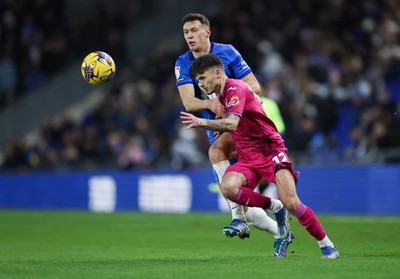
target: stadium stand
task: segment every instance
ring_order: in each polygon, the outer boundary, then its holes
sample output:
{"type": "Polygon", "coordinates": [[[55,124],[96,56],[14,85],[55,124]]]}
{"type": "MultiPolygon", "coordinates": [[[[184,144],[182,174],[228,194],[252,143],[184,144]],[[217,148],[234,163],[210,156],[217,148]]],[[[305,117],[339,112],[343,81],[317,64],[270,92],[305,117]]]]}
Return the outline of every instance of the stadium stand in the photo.
{"type": "MultiPolygon", "coordinates": [[[[285,140],[298,164],[343,164],[400,163],[400,119],[398,113],[400,106],[400,4],[396,1],[354,1],[350,3],[343,1],[254,1],[222,1],[223,11],[215,10],[208,14],[213,26],[212,39],[219,42],[232,43],[243,55],[262,83],[267,97],[274,99],[280,106],[286,125],[285,140]]],[[[0,80],[1,107],[10,107],[25,95],[46,83],[50,75],[56,75],[58,68],[72,57],[83,57],[89,48],[102,47],[122,56],[114,59],[125,63],[117,63],[118,75],[106,91],[102,100],[77,121],[67,115],[57,118],[48,118],[43,122],[36,140],[28,144],[23,134],[10,138],[3,148],[1,166],[3,171],[152,168],[173,167],[178,160],[181,168],[191,168],[206,165],[207,161],[193,162],[177,157],[173,147],[179,135],[179,111],[183,109],[175,85],[173,67],[176,56],[186,49],[180,30],[179,19],[184,15],[177,12],[178,26],[168,26],[176,31],[176,35],[161,39],[148,52],[131,62],[129,51],[121,40],[113,40],[129,32],[125,27],[139,22],[128,22],[133,16],[127,12],[135,10],[137,15],[151,9],[156,2],[140,1],[150,7],[139,6],[124,9],[117,5],[110,9],[111,1],[101,1],[102,5],[93,6],[85,17],[68,17],[64,14],[58,15],[62,1],[8,1],[0,4],[2,46],[0,64],[0,72],[10,77],[7,81],[0,80]],[[87,37],[87,29],[97,29],[87,37]],[[38,19],[38,13],[50,15],[38,19]],[[28,42],[31,48],[24,48],[23,44],[28,42]],[[14,17],[20,11],[24,16],[14,17]],[[42,25],[54,27],[47,30],[42,25]],[[15,18],[23,20],[16,24],[15,18]]],[[[207,153],[207,144],[201,132],[196,137],[198,151],[207,153]]]]}

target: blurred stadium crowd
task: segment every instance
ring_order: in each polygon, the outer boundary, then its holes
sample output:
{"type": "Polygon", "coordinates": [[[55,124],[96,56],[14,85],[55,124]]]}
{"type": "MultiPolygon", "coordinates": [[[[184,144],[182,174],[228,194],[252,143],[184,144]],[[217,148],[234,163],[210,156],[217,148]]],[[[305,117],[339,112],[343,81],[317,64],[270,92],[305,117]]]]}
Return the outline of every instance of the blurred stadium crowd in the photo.
{"type": "MultiPolygon", "coordinates": [[[[286,125],[285,139],[290,152],[298,163],[318,164],[373,163],[400,163],[400,118],[398,114],[400,107],[400,2],[395,0],[377,0],[355,1],[333,0],[326,1],[308,0],[263,1],[259,0],[246,1],[232,0],[220,11],[208,16],[212,25],[212,40],[232,44],[240,51],[262,84],[265,95],[279,103],[286,125]]],[[[175,84],[174,65],[176,57],[187,49],[182,37],[181,44],[162,42],[132,64],[126,60],[126,51],[122,38],[126,26],[146,15],[143,11],[152,10],[152,1],[144,1],[134,6],[118,5],[111,1],[101,1],[84,17],[68,18],[63,13],[63,1],[38,0],[34,1],[17,0],[0,2],[0,111],[41,85],[52,75],[56,74],[71,57],[83,57],[89,50],[103,49],[113,56],[118,66],[118,72],[105,99],[93,110],[88,112],[81,122],[75,123],[66,114],[60,122],[49,118],[43,123],[38,141],[29,146],[21,135],[13,137],[4,149],[1,165],[3,170],[67,170],[90,169],[171,168],[189,168],[207,165],[207,140],[203,132],[183,132],[178,113],[183,109],[175,84]],[[82,32],[89,28],[94,32],[82,32]]]]}

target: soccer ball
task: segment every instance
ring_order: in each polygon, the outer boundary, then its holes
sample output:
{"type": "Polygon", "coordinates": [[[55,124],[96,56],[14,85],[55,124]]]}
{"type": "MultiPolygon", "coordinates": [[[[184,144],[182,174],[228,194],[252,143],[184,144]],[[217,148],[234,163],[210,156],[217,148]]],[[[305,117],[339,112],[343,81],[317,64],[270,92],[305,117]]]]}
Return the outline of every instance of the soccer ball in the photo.
{"type": "Polygon", "coordinates": [[[111,56],[106,53],[102,51],[95,51],[87,55],[84,59],[81,66],[81,71],[82,75],[87,82],[93,85],[101,85],[106,83],[110,81],[114,76],[116,71],[116,67],[114,62],[111,56]]]}

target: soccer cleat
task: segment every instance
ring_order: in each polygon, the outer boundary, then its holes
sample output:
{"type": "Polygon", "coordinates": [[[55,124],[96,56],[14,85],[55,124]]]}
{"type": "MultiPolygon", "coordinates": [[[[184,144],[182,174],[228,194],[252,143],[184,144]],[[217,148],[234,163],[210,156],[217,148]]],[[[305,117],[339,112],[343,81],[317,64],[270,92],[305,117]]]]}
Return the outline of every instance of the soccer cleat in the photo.
{"type": "Polygon", "coordinates": [[[278,229],[280,235],[282,239],[286,239],[289,235],[290,227],[287,217],[287,211],[283,206],[279,211],[275,213],[276,221],[277,221],[278,229]]]}
{"type": "Polygon", "coordinates": [[[320,258],[325,259],[334,259],[339,257],[339,253],[336,247],[329,246],[325,246],[320,248],[322,252],[323,256],[320,258]]]}
{"type": "Polygon", "coordinates": [[[274,244],[274,257],[286,257],[287,253],[287,249],[290,243],[292,243],[293,238],[294,240],[294,235],[292,231],[290,229],[288,235],[286,238],[277,238],[274,244]]]}
{"type": "Polygon", "coordinates": [[[238,236],[240,239],[249,238],[250,234],[250,231],[246,221],[245,221],[238,219],[233,219],[229,226],[224,227],[223,230],[223,234],[227,237],[231,237],[238,236]]]}

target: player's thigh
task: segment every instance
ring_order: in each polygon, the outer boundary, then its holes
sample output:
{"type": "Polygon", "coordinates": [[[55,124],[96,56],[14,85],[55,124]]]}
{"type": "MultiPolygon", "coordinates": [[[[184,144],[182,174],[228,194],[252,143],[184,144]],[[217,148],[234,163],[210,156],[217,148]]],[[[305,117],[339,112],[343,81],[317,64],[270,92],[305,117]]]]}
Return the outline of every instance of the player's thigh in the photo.
{"type": "Polygon", "coordinates": [[[287,209],[292,212],[296,209],[300,202],[300,201],[297,195],[296,188],[295,179],[293,175],[291,170],[282,168],[278,170],[275,174],[276,181],[276,185],[278,190],[278,194],[282,202],[287,209]]]}
{"type": "Polygon", "coordinates": [[[236,183],[241,187],[246,187],[251,189],[254,190],[259,183],[262,177],[261,176],[251,165],[251,162],[243,162],[239,160],[238,162],[230,166],[229,167],[226,172],[224,176],[224,178],[232,172],[232,173],[236,173],[240,174],[240,177],[238,176],[232,178],[237,179],[236,183]]]}
{"type": "Polygon", "coordinates": [[[224,133],[219,137],[218,137],[214,143],[210,146],[209,153],[209,157],[210,161],[212,164],[231,159],[232,155],[235,151],[235,147],[232,139],[229,133],[224,133]]]}

